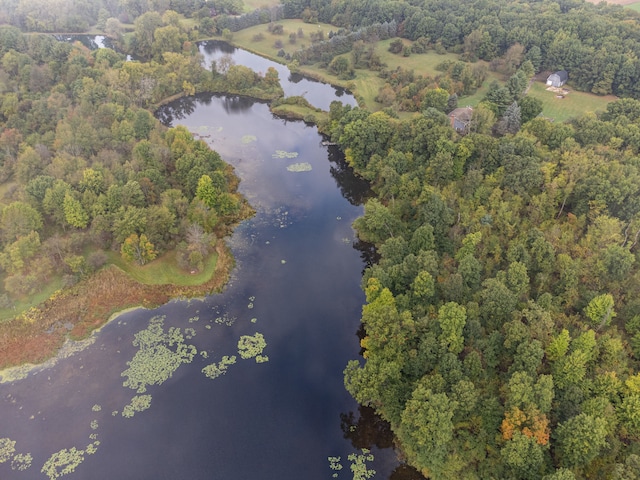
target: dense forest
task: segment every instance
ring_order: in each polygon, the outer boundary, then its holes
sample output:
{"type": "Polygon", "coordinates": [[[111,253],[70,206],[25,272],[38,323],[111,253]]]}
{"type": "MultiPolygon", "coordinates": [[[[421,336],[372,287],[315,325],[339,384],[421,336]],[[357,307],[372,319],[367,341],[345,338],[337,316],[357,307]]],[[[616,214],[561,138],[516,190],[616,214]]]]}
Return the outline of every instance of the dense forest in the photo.
{"type": "Polygon", "coordinates": [[[205,70],[193,42],[203,35],[222,34],[285,17],[332,23],[337,30],[290,56],[296,64],[317,63],[347,78],[355,67],[374,68],[388,81],[378,98],[384,109],[375,113],[334,103],[321,127],[342,149],[356,173],[370,182],[375,193],[354,225],[361,239],[375,245],[380,260],[366,269],[363,280],[367,302],[362,313],[362,361],[351,361],[345,371],[345,386],[361,404],[372,406],[391,426],[408,461],[432,479],[640,479],[640,267],[640,16],[621,7],[568,0],[539,2],[403,0],[284,0],[283,6],[240,15],[241,2],[147,1],[59,2],[59,9],[24,0],[0,0],[0,28],[0,175],[3,199],[0,221],[0,261],[4,289],[0,302],[5,309],[64,270],[63,284],[70,285],[104,265],[108,251],[142,264],[173,248],[186,269],[200,269],[214,239],[242,215],[243,202],[235,192],[236,179],[220,157],[182,128],[164,129],[150,113],[167,97],[206,91],[244,93],[268,99],[282,96],[275,70],[261,76],[240,65],[205,70]],[[526,86],[536,71],[567,69],[573,86],[588,92],[623,96],[603,110],[560,124],[538,116],[541,107],[525,97],[526,86]],[[375,41],[398,36],[411,41],[411,49],[439,49],[460,54],[460,61],[442,63],[437,80],[375,64],[375,41]],[[444,112],[454,109],[457,96],[471,93],[485,81],[477,60],[487,61],[508,74],[505,85],[492,84],[466,135],[457,134],[444,112]],[[24,31],[50,32],[83,30],[96,24],[122,47],[145,61],[127,61],[110,48],[94,51],[24,31]],[[417,112],[413,117],[398,117],[397,110],[417,112]]]}
{"type": "Polygon", "coordinates": [[[361,239],[377,244],[380,261],[367,269],[362,283],[368,297],[362,316],[364,364],[354,360],[345,371],[345,385],[360,403],[373,406],[390,423],[410,462],[430,478],[546,478],[638,478],[640,462],[640,375],[637,368],[640,357],[640,274],[637,259],[640,234],[639,145],[629,141],[628,131],[639,132],[640,102],[630,99],[615,102],[599,117],[591,115],[560,126],[541,118],[529,121],[518,135],[456,134],[445,115],[433,110],[411,120],[400,120],[384,112],[371,113],[334,104],[331,113],[331,138],[340,144],[354,170],[370,181],[378,196],[367,203],[364,216],[354,223],[361,239]]]}
{"type": "MultiPolygon", "coordinates": [[[[521,45],[537,70],[566,70],[570,72],[572,84],[577,88],[599,94],[610,93],[640,98],[640,30],[638,14],[620,7],[602,3],[595,5],[579,0],[555,1],[506,1],[502,0],[452,1],[428,0],[409,2],[401,0],[372,0],[360,1],[284,0],[284,16],[292,18],[308,16],[319,21],[329,23],[345,30],[345,35],[338,35],[326,40],[324,46],[313,46],[315,50],[332,51],[346,40],[351,43],[364,37],[345,38],[347,33],[376,24],[392,23],[396,28],[399,36],[412,40],[417,40],[466,55],[468,59],[481,59],[489,61],[502,56],[514,45],[521,45]]],[[[300,58],[306,58],[307,54],[301,51],[300,58]]]]}
{"type": "MultiPolygon", "coordinates": [[[[2,281],[1,308],[9,308],[17,301],[41,291],[47,285],[70,286],[108,262],[108,251],[119,252],[128,261],[144,264],[169,250],[176,250],[178,263],[187,271],[200,271],[216,241],[247,209],[235,191],[237,180],[230,168],[202,141],[197,141],[183,127],[167,131],[148,110],[167,97],[204,91],[226,91],[245,92],[257,96],[282,95],[276,71],[271,69],[263,77],[242,66],[231,65],[223,72],[205,70],[193,44],[185,39],[174,52],[166,48],[150,62],[125,61],[124,56],[109,49],[90,51],[80,45],[57,41],[52,36],[23,34],[16,27],[0,26],[0,174],[3,195],[0,221],[2,281]]],[[[176,12],[166,12],[160,21],[175,22],[176,12]]]]}

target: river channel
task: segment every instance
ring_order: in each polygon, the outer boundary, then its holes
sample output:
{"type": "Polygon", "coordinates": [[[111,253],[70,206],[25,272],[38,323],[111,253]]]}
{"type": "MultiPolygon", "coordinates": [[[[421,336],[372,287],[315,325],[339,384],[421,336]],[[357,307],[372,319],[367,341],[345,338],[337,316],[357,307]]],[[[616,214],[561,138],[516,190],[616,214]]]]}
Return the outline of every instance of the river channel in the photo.
{"type": "Polygon", "coordinates": [[[362,448],[370,449],[374,458],[366,461],[367,468],[376,470],[375,478],[393,480],[421,478],[399,463],[386,425],[355,402],[344,389],[342,372],[348,360],[358,357],[360,309],[365,299],[359,285],[368,250],[358,244],[351,224],[361,213],[368,186],[354,177],[338,151],[324,145],[315,127],[274,117],[265,104],[247,98],[203,95],[183,98],[162,108],[157,116],[168,125],[184,124],[232,164],[241,180],[240,189],[256,210],[256,215],[240,225],[228,240],[237,264],[225,292],[196,300],[177,300],[154,310],[139,309],[119,315],[83,344],[70,345],[65,357],[30,371],[24,378],[0,384],[0,479],[74,478],[79,479],[266,480],[352,478],[350,455],[362,454],[362,448]]]}

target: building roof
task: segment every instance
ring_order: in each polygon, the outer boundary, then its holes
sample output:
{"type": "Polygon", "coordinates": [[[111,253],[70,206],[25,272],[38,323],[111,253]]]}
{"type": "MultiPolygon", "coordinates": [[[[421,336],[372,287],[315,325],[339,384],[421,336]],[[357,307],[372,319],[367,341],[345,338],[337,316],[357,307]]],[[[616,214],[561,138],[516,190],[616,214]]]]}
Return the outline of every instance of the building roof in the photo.
{"type": "Polygon", "coordinates": [[[465,122],[470,121],[472,117],[473,111],[472,107],[460,107],[455,109],[449,113],[449,117],[455,118],[458,120],[465,122]]]}
{"type": "Polygon", "coordinates": [[[560,80],[560,81],[565,82],[568,80],[568,72],[565,70],[560,70],[549,76],[557,75],[560,80]]]}

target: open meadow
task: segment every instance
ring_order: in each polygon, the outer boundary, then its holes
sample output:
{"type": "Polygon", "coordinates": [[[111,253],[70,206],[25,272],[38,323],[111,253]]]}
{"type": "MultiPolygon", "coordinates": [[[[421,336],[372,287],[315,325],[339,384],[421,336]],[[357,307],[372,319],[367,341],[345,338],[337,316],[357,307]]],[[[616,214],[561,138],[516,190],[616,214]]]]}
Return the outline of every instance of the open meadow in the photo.
{"type": "MultiPolygon", "coordinates": [[[[277,54],[280,49],[274,44],[280,39],[284,51],[291,54],[310,45],[310,32],[321,31],[326,35],[336,27],[326,24],[308,24],[299,20],[290,19],[277,22],[283,25],[283,34],[275,35],[269,32],[266,25],[259,25],[233,34],[233,43],[241,47],[278,60],[277,54]],[[293,44],[288,41],[290,33],[296,33],[300,30],[304,33],[293,44]]],[[[573,90],[569,85],[570,93],[562,98],[558,98],[554,93],[546,90],[544,82],[534,81],[528,94],[543,101],[543,115],[556,121],[562,121],[589,112],[603,111],[608,103],[616,99],[615,95],[601,96],[573,90]]],[[[315,64],[301,66],[301,71],[324,81],[352,89],[355,95],[362,100],[367,108],[374,111],[383,107],[374,100],[385,81],[375,71],[356,69],[355,79],[344,81],[315,64]]],[[[418,75],[438,76],[437,66],[447,60],[457,60],[459,56],[452,53],[439,54],[432,50],[422,54],[412,54],[407,57],[389,52],[391,39],[378,42],[376,50],[386,68],[393,69],[400,67],[414,70],[418,75]]],[[[474,106],[484,99],[491,81],[505,82],[503,76],[495,72],[487,71],[487,79],[474,95],[460,97],[459,106],[474,106]]],[[[411,45],[410,41],[404,40],[405,45],[411,45]]],[[[351,54],[343,54],[345,58],[351,54]]],[[[634,4],[640,6],[640,2],[634,4]]]]}

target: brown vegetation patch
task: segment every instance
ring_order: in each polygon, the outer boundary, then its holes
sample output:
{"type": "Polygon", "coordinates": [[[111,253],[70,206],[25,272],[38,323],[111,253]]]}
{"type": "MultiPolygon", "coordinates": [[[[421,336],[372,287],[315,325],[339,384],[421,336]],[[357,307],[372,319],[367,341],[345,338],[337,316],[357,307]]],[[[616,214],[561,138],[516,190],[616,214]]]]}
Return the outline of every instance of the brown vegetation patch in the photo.
{"type": "Polygon", "coordinates": [[[164,304],[172,298],[183,297],[199,297],[221,290],[227,281],[234,262],[233,257],[223,241],[219,241],[216,247],[218,258],[215,271],[210,280],[198,286],[146,285],[138,283],[117,267],[112,265],[102,270],[68,290],[52,297],[39,306],[9,321],[0,324],[0,369],[27,363],[39,363],[54,355],[69,335],[75,339],[86,337],[95,329],[102,325],[115,313],[124,309],[139,306],[150,308],[164,304]]]}

